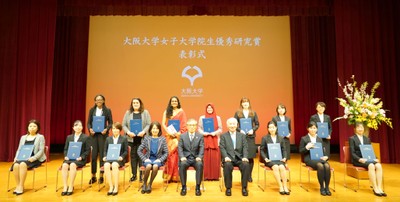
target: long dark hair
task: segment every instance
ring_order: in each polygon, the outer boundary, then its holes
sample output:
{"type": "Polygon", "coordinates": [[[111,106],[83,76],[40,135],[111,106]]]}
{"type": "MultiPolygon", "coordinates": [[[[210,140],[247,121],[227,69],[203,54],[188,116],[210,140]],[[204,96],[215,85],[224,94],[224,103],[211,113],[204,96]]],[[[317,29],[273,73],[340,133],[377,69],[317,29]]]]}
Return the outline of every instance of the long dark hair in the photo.
{"type": "Polygon", "coordinates": [[[249,112],[249,116],[252,116],[250,117],[254,116],[254,111],[252,110],[250,101],[247,97],[243,97],[242,99],[241,97],[240,104],[238,111],[238,115],[240,118],[244,117],[242,103],[245,102],[249,102],[249,109],[248,107],[249,112]]]}
{"type": "Polygon", "coordinates": [[[132,113],[134,110],[132,104],[132,103],[134,100],[138,100],[140,104],[140,105],[139,109],[138,109],[141,114],[144,110],[144,106],[142,100],[139,98],[133,98],[130,103],[130,106],[129,111],[132,113]]]}
{"type": "Polygon", "coordinates": [[[173,114],[173,107],[171,106],[171,102],[173,98],[176,98],[178,102],[178,104],[177,108],[179,109],[181,108],[181,104],[179,98],[176,96],[172,96],[169,101],[168,105],[166,109],[166,118],[169,118],[167,119],[171,118],[171,117],[173,114]]]}

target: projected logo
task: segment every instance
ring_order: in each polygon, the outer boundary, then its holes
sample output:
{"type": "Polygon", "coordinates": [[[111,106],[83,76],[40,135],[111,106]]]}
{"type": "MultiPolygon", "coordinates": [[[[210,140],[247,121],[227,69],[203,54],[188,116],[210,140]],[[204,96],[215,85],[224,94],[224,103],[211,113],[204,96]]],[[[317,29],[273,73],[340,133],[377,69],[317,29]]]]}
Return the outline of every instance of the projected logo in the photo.
{"type": "Polygon", "coordinates": [[[186,66],[183,70],[181,75],[183,79],[184,78],[187,78],[190,82],[190,87],[184,88],[182,88],[181,95],[183,97],[199,97],[203,96],[203,88],[194,88],[194,83],[196,79],[204,77],[203,76],[202,70],[198,67],[196,66],[190,67],[192,66],[186,66]],[[195,72],[193,76],[191,72],[189,75],[189,70],[193,70],[191,69],[195,70],[195,72]]]}

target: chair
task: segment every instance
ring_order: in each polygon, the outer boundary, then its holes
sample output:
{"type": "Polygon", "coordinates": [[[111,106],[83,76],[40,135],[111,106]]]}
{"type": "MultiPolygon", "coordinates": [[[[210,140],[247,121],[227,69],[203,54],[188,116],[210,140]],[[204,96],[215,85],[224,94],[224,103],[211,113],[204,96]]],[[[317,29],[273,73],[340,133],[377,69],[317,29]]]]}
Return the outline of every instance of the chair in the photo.
{"type": "MultiPolygon", "coordinates": [[[[307,170],[308,174],[308,182],[310,185],[310,172],[315,171],[312,167],[307,166],[304,162],[303,154],[302,156],[301,154],[300,171],[300,179],[299,183],[300,187],[307,191],[307,192],[309,191],[308,188],[303,185],[302,180],[302,168],[307,170]]],[[[330,170],[332,174],[333,180],[333,188],[330,188],[335,192],[336,187],[335,184],[336,184],[335,179],[335,171],[333,167],[330,167],[330,170]]]]}
{"type": "Polygon", "coordinates": [[[349,188],[346,181],[346,176],[349,176],[354,178],[357,179],[357,189],[353,189],[356,193],[360,187],[360,180],[369,180],[368,171],[368,170],[363,167],[354,166],[352,163],[350,155],[350,147],[348,146],[343,146],[344,162],[344,171],[345,169],[344,178],[344,187],[349,188]]]}
{"type": "MultiPolygon", "coordinates": [[[[202,179],[202,184],[201,182],[202,186],[202,190],[205,191],[204,182],[204,168],[203,170],[202,179]]],[[[193,171],[196,172],[195,168],[193,166],[189,166],[187,170],[189,171],[193,171]]],[[[181,186],[181,181],[180,180],[177,182],[177,186],[176,190],[178,193],[179,187],[180,184],[181,186]]],[[[179,168],[178,166],[178,170],[179,172],[179,168]]]]}
{"type": "MultiPolygon", "coordinates": [[[[129,184],[125,189],[126,174],[126,170],[129,169],[130,165],[130,161],[131,157],[130,159],[131,148],[132,147],[128,146],[127,156],[126,157],[126,161],[124,165],[120,167],[119,166],[119,171],[124,171],[123,178],[123,187],[125,191],[126,192],[131,185],[131,182],[129,182],[129,184]]],[[[97,191],[101,191],[102,188],[104,188],[106,183],[104,182],[103,186],[101,188],[99,183],[99,190],[97,191]]],[[[101,172],[104,172],[104,167],[103,165],[100,169],[101,172]]]]}
{"type": "MultiPolygon", "coordinates": [[[[46,157],[46,161],[39,166],[40,167],[35,168],[31,168],[26,171],[33,171],[33,177],[32,188],[35,192],[39,190],[47,187],[47,163],[49,160],[49,151],[48,146],[45,146],[44,150],[46,157]],[[37,189],[35,189],[35,178],[36,170],[42,167],[45,167],[45,185],[37,189]]],[[[8,192],[15,187],[9,188],[10,181],[11,167],[8,173],[8,179],[7,190],[8,192]]]]}
{"type": "MultiPolygon", "coordinates": [[[[85,166],[81,167],[77,167],[76,170],[78,173],[80,170],[81,174],[81,188],[83,192],[88,188],[93,186],[90,183],[88,187],[84,189],[83,188],[83,172],[84,168],[85,168],[89,167],[90,175],[91,173],[91,167],[92,151],[92,145],[90,148],[90,151],[86,159],[86,163],[85,166]]],[[[61,186],[59,189],[58,184],[58,177],[59,173],[62,169],[62,165],[57,169],[56,184],[56,193],[60,188],[61,190],[61,186]]]]}
{"type": "MultiPolygon", "coordinates": [[[[163,179],[163,183],[162,187],[165,193],[166,189],[167,191],[168,185],[168,180],[167,180],[163,178],[162,181],[163,179]]],[[[144,166],[142,166],[139,168],[139,172],[140,170],[143,174],[144,175],[145,170],[146,170],[144,166]]],[[[163,166],[159,167],[158,171],[160,171],[164,172],[166,168],[164,167],[166,166],[163,166]]],[[[140,191],[142,187],[141,188],[141,183],[139,179],[138,182],[138,191],[140,191]]]]}
{"type": "MultiPolygon", "coordinates": [[[[265,163],[264,159],[262,159],[260,151],[260,145],[258,148],[259,159],[258,164],[258,180],[257,184],[259,188],[263,191],[265,191],[266,185],[266,172],[269,171],[273,171],[270,167],[266,166],[265,167],[264,161],[265,163]],[[264,178],[263,185],[261,185],[260,180],[260,169],[264,170],[264,178]]],[[[291,179],[290,170],[287,164],[285,164],[285,168],[287,173],[288,173],[289,190],[291,190],[291,179]]]]}
{"type": "MultiPolygon", "coordinates": [[[[225,187],[224,181],[223,168],[223,164],[221,163],[220,175],[219,180],[219,185],[221,193],[223,191],[223,187],[225,187]]],[[[233,172],[235,171],[239,171],[240,173],[240,168],[238,166],[234,166],[233,168],[233,172]]]]}

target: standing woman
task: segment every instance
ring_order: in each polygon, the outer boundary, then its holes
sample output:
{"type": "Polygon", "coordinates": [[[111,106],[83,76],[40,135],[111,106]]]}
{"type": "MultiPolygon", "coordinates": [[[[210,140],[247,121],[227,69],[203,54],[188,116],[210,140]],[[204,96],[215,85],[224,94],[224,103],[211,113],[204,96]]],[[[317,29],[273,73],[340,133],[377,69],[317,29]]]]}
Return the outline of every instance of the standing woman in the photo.
{"type": "Polygon", "coordinates": [[[261,157],[264,161],[265,166],[267,166],[273,170],[274,176],[279,186],[279,193],[282,195],[290,195],[290,192],[287,186],[287,180],[285,164],[286,164],[286,156],[285,143],[282,136],[277,135],[277,125],[274,121],[270,121],[268,124],[268,134],[262,138],[260,149],[260,153],[261,157]],[[282,159],[279,161],[271,161],[269,156],[268,149],[268,144],[274,144],[279,142],[282,154],[282,159]]]}
{"type": "Polygon", "coordinates": [[[310,118],[310,122],[321,123],[327,123],[328,125],[328,129],[329,133],[328,137],[325,138],[321,138],[323,142],[323,145],[326,150],[326,154],[329,158],[330,156],[330,142],[332,131],[332,125],[331,120],[329,115],[325,114],[324,113],[326,108],[326,104],[323,102],[318,102],[317,101],[316,106],[317,113],[311,116],[310,118]]]}
{"type": "Polygon", "coordinates": [[[283,137],[283,141],[285,145],[286,159],[289,160],[290,158],[290,145],[291,127],[291,120],[288,116],[284,115],[286,114],[286,108],[283,104],[279,104],[276,109],[277,115],[272,118],[272,121],[276,124],[274,125],[278,125],[278,122],[283,121],[287,121],[288,123],[288,130],[289,132],[287,136],[283,137]]]}
{"type": "Polygon", "coordinates": [[[85,166],[87,157],[90,151],[90,147],[87,143],[87,136],[82,133],[83,127],[81,120],[76,120],[73,125],[74,134],[68,135],[66,139],[64,150],[64,161],[62,165],[62,174],[63,182],[64,186],[61,195],[63,196],[68,195],[72,195],[74,187],[74,182],[76,175],[76,169],[85,166]],[[67,156],[70,142],[82,142],[80,156],[74,160],[69,159],[67,156]],[[68,174],[70,178],[69,185],[68,182],[68,174]]]}
{"type": "MultiPolygon", "coordinates": [[[[128,142],[128,144],[131,148],[131,159],[130,159],[132,171],[132,176],[130,180],[131,182],[137,180],[137,168],[141,166],[142,164],[137,152],[143,138],[146,134],[148,132],[151,121],[150,113],[144,107],[142,100],[139,98],[133,98],[130,104],[130,108],[125,114],[123,120],[123,130],[125,131],[128,142]],[[135,119],[140,120],[142,124],[140,130],[136,135],[130,125],[130,121],[135,119]]],[[[140,181],[142,181],[142,174],[140,171],[140,181]]]]}
{"type": "Polygon", "coordinates": [[[143,162],[145,169],[143,183],[141,192],[142,194],[147,193],[151,193],[152,189],[152,184],[154,180],[157,175],[159,168],[164,165],[168,155],[168,149],[166,139],[165,137],[161,136],[162,134],[161,124],[156,121],[151,123],[148,131],[150,135],[146,135],[143,140],[138,150],[138,154],[143,162]],[[148,185],[147,182],[151,172],[151,177],[148,185]]]}
{"type": "Polygon", "coordinates": [[[240,133],[246,134],[246,137],[248,145],[248,157],[250,168],[249,178],[248,181],[251,182],[253,181],[252,176],[252,172],[254,165],[254,159],[256,156],[256,152],[257,148],[255,143],[256,131],[258,130],[259,126],[259,122],[258,117],[256,112],[252,110],[249,99],[245,97],[243,97],[240,101],[240,106],[239,110],[235,113],[234,117],[236,118],[238,122],[238,126],[237,131],[242,132],[240,133]],[[249,118],[251,119],[252,127],[247,133],[241,128],[240,121],[243,118],[249,118]]]}
{"type": "Polygon", "coordinates": [[[204,135],[204,140],[204,179],[207,180],[219,180],[220,165],[214,162],[220,162],[219,140],[219,136],[222,132],[222,122],[220,116],[216,115],[215,107],[211,102],[206,105],[205,115],[200,116],[198,123],[198,132],[204,135]],[[204,132],[203,119],[205,118],[212,118],[214,125],[214,131],[210,132],[204,132]]]}
{"type": "Polygon", "coordinates": [[[109,190],[107,194],[108,195],[112,195],[114,196],[118,194],[119,172],[119,167],[123,166],[124,165],[126,161],[126,157],[128,153],[128,144],[127,140],[125,136],[121,136],[120,133],[122,130],[122,126],[119,122],[115,122],[112,126],[112,136],[107,137],[104,147],[104,155],[103,159],[104,163],[104,169],[107,180],[109,184],[109,190]],[[119,155],[118,160],[107,160],[107,155],[108,149],[110,144],[121,144],[120,154],[119,155]]]}
{"type": "MultiPolygon", "coordinates": [[[[113,123],[111,109],[107,108],[105,104],[105,97],[100,94],[95,96],[94,100],[95,104],[89,111],[87,126],[89,130],[90,134],[89,139],[88,137],[89,144],[92,148],[92,160],[91,165],[92,173],[92,177],[88,183],[91,184],[97,182],[96,174],[97,172],[97,159],[99,155],[99,162],[100,160],[99,168],[103,166],[104,162],[102,161],[104,152],[104,147],[105,141],[108,136],[108,132],[111,127],[113,123]],[[95,132],[93,129],[93,116],[105,116],[104,126],[104,130],[100,132],[95,132]]],[[[99,182],[100,184],[104,182],[103,173],[100,173],[99,182]]]]}
{"type": "Polygon", "coordinates": [[[179,181],[178,162],[178,152],[177,148],[178,146],[178,142],[180,135],[187,131],[186,126],[187,118],[185,113],[181,106],[179,99],[175,96],[170,98],[170,99],[167,107],[163,114],[162,125],[163,129],[167,132],[168,154],[166,170],[164,173],[164,179],[170,181],[179,181]],[[167,128],[169,120],[179,120],[180,124],[180,130],[173,134],[169,132],[167,128]]]}
{"type": "Polygon", "coordinates": [[[28,123],[27,129],[28,133],[20,138],[19,146],[14,159],[14,163],[11,168],[13,172],[16,182],[16,188],[13,193],[14,194],[19,195],[23,194],[24,190],[24,184],[26,177],[28,169],[33,168],[39,167],[46,159],[45,151],[45,140],[43,135],[39,134],[40,128],[40,124],[37,120],[31,119],[28,123]],[[25,161],[18,161],[17,158],[20,150],[23,145],[33,145],[33,151],[30,158],[25,161]]]}
{"type": "Polygon", "coordinates": [[[300,143],[299,147],[299,151],[303,157],[304,161],[306,165],[311,167],[315,170],[317,170],[317,175],[320,186],[320,194],[324,196],[331,196],[331,193],[329,189],[330,178],[331,178],[330,166],[328,162],[328,157],[326,154],[325,148],[323,147],[323,156],[318,160],[311,160],[310,151],[314,146],[315,142],[320,142],[323,146],[322,142],[321,138],[317,136],[317,132],[318,128],[317,123],[311,121],[308,125],[307,130],[308,130],[308,134],[302,137],[300,143]]]}
{"type": "Polygon", "coordinates": [[[373,193],[377,196],[387,196],[387,194],[383,191],[382,186],[382,180],[383,172],[382,165],[380,164],[378,159],[376,159],[372,162],[368,161],[368,163],[366,158],[362,158],[361,150],[360,149],[360,145],[367,144],[371,144],[370,139],[364,135],[364,127],[363,123],[355,123],[355,134],[349,138],[349,143],[352,160],[353,165],[366,168],[368,171],[370,183],[373,188],[373,193]]]}

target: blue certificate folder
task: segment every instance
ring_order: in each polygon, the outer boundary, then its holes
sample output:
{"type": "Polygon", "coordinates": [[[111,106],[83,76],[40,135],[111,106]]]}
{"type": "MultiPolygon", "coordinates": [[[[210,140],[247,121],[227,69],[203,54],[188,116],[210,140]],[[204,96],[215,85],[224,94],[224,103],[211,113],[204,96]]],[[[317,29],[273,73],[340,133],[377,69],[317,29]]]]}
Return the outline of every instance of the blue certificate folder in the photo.
{"type": "Polygon", "coordinates": [[[180,130],[180,120],[168,120],[168,126],[171,125],[173,125],[176,131],[179,132],[180,130]]]}
{"type": "Polygon", "coordinates": [[[103,116],[93,116],[92,128],[94,131],[95,132],[102,132],[104,130],[105,122],[105,117],[103,116]]]}
{"type": "Polygon", "coordinates": [[[79,157],[80,157],[81,150],[82,144],[82,142],[69,142],[68,150],[67,155],[67,157],[71,160],[75,160],[79,157]]]}
{"type": "Polygon", "coordinates": [[[214,119],[212,118],[204,118],[202,119],[204,132],[206,132],[210,133],[215,131],[214,126],[214,119]]]}
{"type": "Polygon", "coordinates": [[[252,128],[252,123],[251,118],[240,118],[240,129],[244,131],[247,134],[252,128]]]}
{"type": "Polygon", "coordinates": [[[142,120],[140,119],[133,119],[131,120],[130,121],[130,128],[131,132],[135,133],[136,137],[138,134],[138,133],[142,131],[142,120]]]}
{"type": "Polygon", "coordinates": [[[268,145],[267,143],[268,149],[269,160],[274,161],[280,161],[282,158],[282,154],[281,147],[280,143],[269,143],[268,145]]]}
{"type": "Polygon", "coordinates": [[[373,162],[376,158],[372,145],[368,144],[364,145],[360,145],[360,147],[361,153],[363,158],[367,159],[367,162],[373,162]]]}
{"type": "Polygon", "coordinates": [[[314,147],[310,149],[310,154],[311,160],[321,160],[320,158],[324,156],[323,153],[323,148],[321,143],[320,142],[316,142],[315,144],[314,142],[314,147]]]}
{"type": "Polygon", "coordinates": [[[109,144],[107,152],[106,160],[109,161],[114,161],[118,160],[119,156],[120,156],[121,144],[109,144]]]}
{"type": "Polygon", "coordinates": [[[29,159],[30,158],[33,151],[34,145],[22,145],[18,153],[17,160],[20,161],[25,161],[29,159]]]}
{"type": "Polygon", "coordinates": [[[284,137],[288,136],[289,132],[288,121],[281,121],[277,122],[278,133],[279,135],[284,137]]]}
{"type": "Polygon", "coordinates": [[[327,138],[329,136],[329,132],[328,123],[323,122],[325,123],[318,122],[317,125],[318,127],[317,136],[321,138],[327,138]]]}

